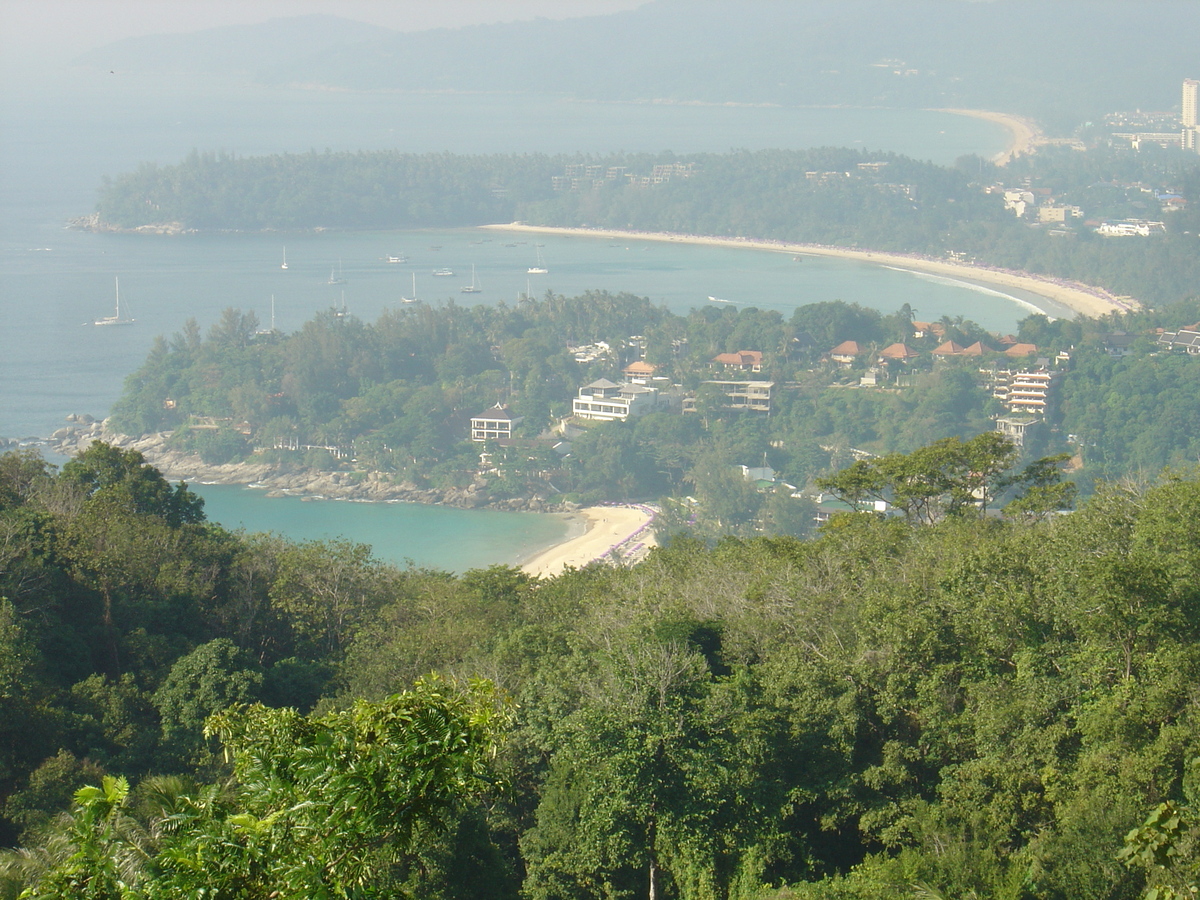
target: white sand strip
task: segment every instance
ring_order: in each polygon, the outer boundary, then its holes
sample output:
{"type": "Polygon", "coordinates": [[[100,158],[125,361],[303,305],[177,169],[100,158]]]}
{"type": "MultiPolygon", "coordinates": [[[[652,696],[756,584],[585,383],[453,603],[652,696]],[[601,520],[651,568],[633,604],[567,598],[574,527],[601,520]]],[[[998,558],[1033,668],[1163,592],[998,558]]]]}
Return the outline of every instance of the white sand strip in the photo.
{"type": "Polygon", "coordinates": [[[827,256],[893,266],[1022,290],[1057,302],[1077,313],[1096,318],[1112,313],[1138,308],[1141,304],[1133,298],[1115,296],[1101,288],[1063,279],[1011,270],[952,262],[920,255],[853,250],[838,247],[757,239],[600,229],[535,226],[514,223],[505,225],[488,225],[481,228],[503,231],[552,234],[612,239],[657,241],[764,250],[801,255],[827,256]]]}
{"type": "Polygon", "coordinates": [[[609,558],[615,549],[622,558],[639,545],[654,546],[654,534],[648,527],[654,516],[646,507],[630,506],[600,506],[581,509],[568,517],[581,516],[585,523],[584,533],[541,552],[522,565],[522,570],[528,574],[541,577],[559,576],[567,567],[580,568],[594,561],[609,558]]]}

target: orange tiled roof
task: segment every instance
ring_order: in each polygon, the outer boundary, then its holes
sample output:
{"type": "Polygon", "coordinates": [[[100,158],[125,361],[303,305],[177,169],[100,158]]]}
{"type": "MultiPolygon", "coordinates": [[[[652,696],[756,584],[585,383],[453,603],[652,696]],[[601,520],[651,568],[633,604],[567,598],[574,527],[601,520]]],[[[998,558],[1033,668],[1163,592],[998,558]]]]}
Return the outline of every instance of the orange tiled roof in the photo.
{"type": "Polygon", "coordinates": [[[880,353],[881,358],[904,360],[910,359],[919,355],[918,353],[910,349],[904,343],[900,342],[891,345],[883,349],[880,353]]]}
{"type": "Polygon", "coordinates": [[[861,354],[862,352],[858,343],[852,340],[847,340],[838,345],[830,351],[831,355],[844,356],[856,356],[861,354]]]}
{"type": "Polygon", "coordinates": [[[933,355],[943,356],[962,355],[964,348],[953,341],[946,341],[937,348],[932,351],[933,355]]]}
{"type": "Polygon", "coordinates": [[[1014,357],[1030,355],[1038,351],[1036,345],[1028,343],[1016,343],[1004,351],[1006,355],[1014,357]]]}
{"type": "Polygon", "coordinates": [[[737,366],[760,366],[762,363],[762,351],[739,351],[735,353],[722,353],[713,358],[713,362],[719,364],[737,366]]]}

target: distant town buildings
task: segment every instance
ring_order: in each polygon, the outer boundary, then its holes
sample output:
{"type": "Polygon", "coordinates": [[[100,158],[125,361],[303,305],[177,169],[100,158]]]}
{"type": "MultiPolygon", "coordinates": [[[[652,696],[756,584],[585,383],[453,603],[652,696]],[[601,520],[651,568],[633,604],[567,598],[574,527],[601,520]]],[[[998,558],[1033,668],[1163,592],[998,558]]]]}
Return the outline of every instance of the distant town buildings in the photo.
{"type": "Polygon", "coordinates": [[[1192,79],[1184,79],[1182,86],[1181,125],[1181,143],[1183,148],[1192,150],[1200,153],[1200,122],[1198,122],[1198,95],[1200,95],[1200,80],[1192,79]]]}

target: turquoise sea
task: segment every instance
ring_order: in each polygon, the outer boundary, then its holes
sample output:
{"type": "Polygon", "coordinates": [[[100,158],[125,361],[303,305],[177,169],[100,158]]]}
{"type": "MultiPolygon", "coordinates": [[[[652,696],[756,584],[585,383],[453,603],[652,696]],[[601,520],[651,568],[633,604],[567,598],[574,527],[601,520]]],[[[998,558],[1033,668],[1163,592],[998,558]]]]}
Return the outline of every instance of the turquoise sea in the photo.
{"type": "MultiPolygon", "coordinates": [[[[500,95],[380,95],[268,89],[213,80],[108,78],[63,71],[31,82],[6,77],[0,101],[0,437],[48,436],[71,412],[105,416],[125,377],[142,362],[156,335],[171,335],[191,316],[205,329],[229,306],[252,310],[267,324],[274,296],[277,327],[293,330],[318,310],[340,305],[368,321],[415,289],[426,302],[510,303],[523,291],[575,294],[591,289],[630,291],[681,312],[715,297],[788,313],[800,304],[837,298],[891,311],[908,302],[925,319],[962,314],[996,330],[1011,330],[1035,298],[878,266],[751,250],[578,237],[516,235],[472,229],[429,232],[188,235],[176,237],[88,234],[63,228],[67,218],[90,212],[99,181],[148,161],[173,164],[193,149],[248,155],[290,151],[393,148],[417,152],[699,151],[838,145],[891,150],[947,164],[964,153],[994,154],[1005,147],[1006,134],[990,123],[944,113],[889,110],[577,103],[565,98],[500,95]],[[138,321],[129,328],[92,328],[82,324],[113,312],[115,278],[120,278],[122,309],[138,321]],[[550,274],[526,276],[540,248],[550,274]],[[484,293],[463,295],[473,264],[484,293]],[[335,267],[347,283],[328,284],[335,267]],[[385,261],[407,255],[406,265],[385,261]],[[434,277],[444,267],[456,275],[434,277]]],[[[455,569],[517,560],[562,538],[566,526],[554,517],[379,504],[273,499],[245,489],[203,487],[211,518],[233,527],[277,531],[301,539],[339,535],[370,543],[384,559],[455,569]]]]}

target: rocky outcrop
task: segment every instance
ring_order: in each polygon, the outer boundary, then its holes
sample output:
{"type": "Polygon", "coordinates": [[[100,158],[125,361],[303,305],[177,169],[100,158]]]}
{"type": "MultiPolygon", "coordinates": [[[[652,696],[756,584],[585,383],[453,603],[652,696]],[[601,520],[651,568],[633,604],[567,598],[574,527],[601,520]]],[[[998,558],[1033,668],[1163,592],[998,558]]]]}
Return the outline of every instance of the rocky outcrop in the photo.
{"type": "Polygon", "coordinates": [[[151,234],[174,235],[195,233],[196,229],[187,228],[181,222],[171,222],[147,224],[130,228],[119,226],[103,221],[97,212],[88,215],[69,219],[67,224],[69,228],[86,231],[108,233],[151,234]]]}
{"type": "Polygon", "coordinates": [[[551,501],[539,496],[495,498],[489,493],[486,481],[479,479],[464,488],[423,489],[410,482],[399,482],[384,472],[324,472],[307,468],[285,471],[270,463],[252,461],[222,465],[207,464],[196,455],[168,447],[169,433],[160,433],[131,437],[112,432],[103,424],[83,415],[68,418],[72,424],[52,434],[51,446],[62,455],[74,455],[99,440],[127,449],[137,450],[169,480],[192,483],[243,485],[263,490],[270,496],[292,495],[364,501],[392,502],[401,501],[452,506],[462,508],[489,508],[518,511],[559,512],[575,510],[577,505],[561,501],[551,501]]]}

